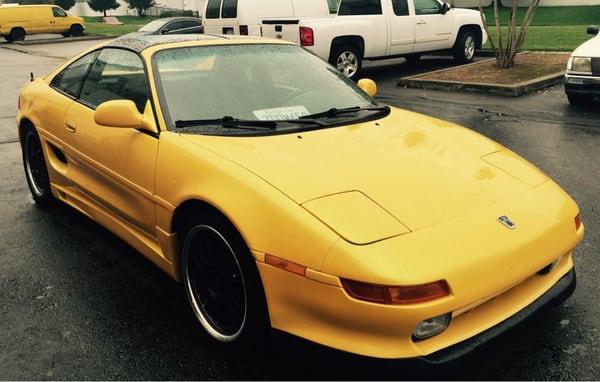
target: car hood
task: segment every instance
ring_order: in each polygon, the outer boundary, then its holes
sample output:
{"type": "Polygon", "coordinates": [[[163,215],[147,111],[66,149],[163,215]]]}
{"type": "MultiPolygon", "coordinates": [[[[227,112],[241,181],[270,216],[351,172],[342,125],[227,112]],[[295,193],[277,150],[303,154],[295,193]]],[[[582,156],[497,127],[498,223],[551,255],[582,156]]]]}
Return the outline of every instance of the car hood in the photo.
{"type": "Polygon", "coordinates": [[[581,45],[573,52],[572,56],[587,57],[600,57],[600,35],[592,38],[581,45]]]}
{"type": "Polygon", "coordinates": [[[334,229],[350,242],[363,244],[421,229],[456,217],[510,197],[516,197],[530,188],[542,183],[547,179],[537,169],[491,140],[469,130],[447,122],[402,110],[392,109],[392,113],[386,118],[370,122],[300,133],[259,137],[219,137],[185,134],[183,138],[194,142],[242,166],[271,184],[334,229]],[[378,229],[391,215],[397,222],[378,229]],[[372,227],[365,237],[359,237],[368,227],[372,227]],[[357,224],[363,224],[366,228],[356,230],[357,224]]]}

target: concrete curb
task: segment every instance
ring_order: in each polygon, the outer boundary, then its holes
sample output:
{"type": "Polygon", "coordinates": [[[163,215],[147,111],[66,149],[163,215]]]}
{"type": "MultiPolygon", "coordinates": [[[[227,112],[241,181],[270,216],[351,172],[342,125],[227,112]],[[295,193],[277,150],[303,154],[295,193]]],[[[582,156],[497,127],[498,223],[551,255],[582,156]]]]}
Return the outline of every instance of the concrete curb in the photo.
{"type": "Polygon", "coordinates": [[[117,37],[112,36],[94,35],[90,35],[92,36],[72,37],[61,38],[51,39],[45,39],[26,41],[16,41],[11,44],[12,45],[24,46],[48,44],[65,43],[83,41],[103,40],[108,39],[113,39],[117,37]]]}
{"type": "MultiPolygon", "coordinates": [[[[561,71],[547,76],[535,78],[535,79],[510,85],[471,82],[457,81],[420,79],[423,74],[401,78],[397,84],[398,87],[405,87],[434,90],[461,91],[467,91],[487,93],[513,97],[517,97],[563,82],[565,71],[561,71]]],[[[431,74],[449,71],[457,67],[453,67],[426,73],[431,74]]],[[[461,66],[463,67],[477,65],[494,59],[489,59],[473,63],[461,66]]]]}

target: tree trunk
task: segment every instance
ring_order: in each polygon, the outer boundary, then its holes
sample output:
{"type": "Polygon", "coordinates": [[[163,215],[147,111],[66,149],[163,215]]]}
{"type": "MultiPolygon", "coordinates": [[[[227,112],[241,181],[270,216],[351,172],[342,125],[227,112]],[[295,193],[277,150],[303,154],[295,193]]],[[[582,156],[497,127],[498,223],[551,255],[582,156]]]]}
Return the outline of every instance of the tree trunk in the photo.
{"type": "MultiPolygon", "coordinates": [[[[506,46],[503,42],[503,32],[500,20],[500,13],[499,8],[502,7],[502,0],[493,0],[494,15],[497,35],[496,41],[490,37],[490,44],[495,54],[497,66],[504,69],[512,67],[514,63],[517,54],[522,46],[536,10],[541,0],[531,0],[527,11],[519,29],[518,30],[516,21],[518,9],[518,0],[512,0],[512,5],[510,8],[510,14],[507,26],[507,37],[506,46]]],[[[483,8],[483,0],[480,0],[480,4],[479,8],[486,33],[490,36],[489,29],[486,24],[483,8]]]]}

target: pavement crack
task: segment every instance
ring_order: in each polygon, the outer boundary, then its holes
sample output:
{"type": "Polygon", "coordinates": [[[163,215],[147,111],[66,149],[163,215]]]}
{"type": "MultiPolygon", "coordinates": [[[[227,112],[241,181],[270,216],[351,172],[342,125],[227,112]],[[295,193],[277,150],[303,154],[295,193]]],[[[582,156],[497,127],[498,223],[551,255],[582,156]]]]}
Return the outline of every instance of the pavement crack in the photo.
{"type": "Polygon", "coordinates": [[[18,143],[19,141],[18,139],[16,140],[0,141],[0,145],[7,144],[18,143]]]}

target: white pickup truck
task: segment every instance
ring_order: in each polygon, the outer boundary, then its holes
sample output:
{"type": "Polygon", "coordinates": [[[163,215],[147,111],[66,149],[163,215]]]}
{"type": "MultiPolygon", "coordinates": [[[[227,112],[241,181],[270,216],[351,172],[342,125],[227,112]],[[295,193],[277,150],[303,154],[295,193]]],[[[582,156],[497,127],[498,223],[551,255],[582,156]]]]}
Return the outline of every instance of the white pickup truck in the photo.
{"type": "Polygon", "coordinates": [[[488,40],[478,11],[454,8],[438,0],[341,0],[335,13],[336,0],[213,0],[209,0],[204,20],[206,33],[226,33],[259,35],[297,42],[332,64],[351,78],[359,76],[363,60],[373,60],[400,57],[413,61],[418,60],[423,53],[443,51],[452,54],[457,61],[463,63],[472,62],[475,52],[488,40]],[[327,11],[327,2],[332,15],[327,11]]]}

